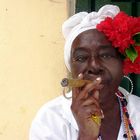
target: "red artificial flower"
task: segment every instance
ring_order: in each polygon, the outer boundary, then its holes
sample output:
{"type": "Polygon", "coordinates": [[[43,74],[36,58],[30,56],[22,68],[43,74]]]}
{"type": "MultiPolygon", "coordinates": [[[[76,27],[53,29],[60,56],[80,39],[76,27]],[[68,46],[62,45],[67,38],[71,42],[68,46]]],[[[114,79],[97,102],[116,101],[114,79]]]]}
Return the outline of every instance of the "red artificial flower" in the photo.
{"type": "Polygon", "coordinates": [[[123,73],[126,75],[130,73],[140,74],[140,47],[135,47],[135,48],[137,51],[138,52],[138,56],[134,62],[133,64],[132,61],[128,58],[125,59],[123,63],[123,73]]]}
{"type": "Polygon", "coordinates": [[[131,60],[127,58],[127,60],[126,58],[124,62],[123,73],[126,75],[130,73],[140,74],[140,63],[138,62],[133,63],[130,61],[131,60]]]}

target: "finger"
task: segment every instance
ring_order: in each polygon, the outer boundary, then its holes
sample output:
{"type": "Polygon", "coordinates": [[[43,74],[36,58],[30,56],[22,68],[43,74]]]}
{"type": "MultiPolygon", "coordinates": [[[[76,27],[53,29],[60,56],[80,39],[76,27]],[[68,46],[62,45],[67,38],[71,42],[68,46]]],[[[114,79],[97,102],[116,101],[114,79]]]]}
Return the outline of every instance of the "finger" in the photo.
{"type": "Polygon", "coordinates": [[[75,100],[79,94],[79,92],[80,92],[78,88],[72,88],[72,100],[75,100]]]}
{"type": "Polygon", "coordinates": [[[84,87],[80,93],[78,98],[80,99],[84,99],[88,97],[88,93],[97,88],[101,82],[101,78],[99,77],[91,83],[88,84],[84,87]]]}
{"type": "Polygon", "coordinates": [[[95,90],[93,94],[93,97],[97,100],[99,100],[99,90],[95,90]]]}
{"type": "Polygon", "coordinates": [[[104,115],[101,109],[92,109],[90,115],[90,116],[95,115],[93,116],[97,116],[101,119],[104,119],[104,115]]]}
{"type": "Polygon", "coordinates": [[[88,114],[86,115],[90,117],[92,115],[96,115],[101,117],[102,119],[102,112],[101,108],[96,107],[95,104],[94,105],[90,105],[90,106],[83,107],[83,112],[85,112],[85,114],[88,114]]]}
{"type": "Polygon", "coordinates": [[[83,101],[82,106],[85,106],[94,105],[99,108],[100,108],[99,102],[93,97],[92,96],[88,98],[89,99],[84,100],[84,103],[83,101]]]}
{"type": "MultiPolygon", "coordinates": [[[[76,99],[79,94],[80,90],[80,88],[72,88],[72,98],[73,100],[76,99]]],[[[77,78],[78,79],[83,79],[83,75],[84,74],[80,73],[77,78]]]]}

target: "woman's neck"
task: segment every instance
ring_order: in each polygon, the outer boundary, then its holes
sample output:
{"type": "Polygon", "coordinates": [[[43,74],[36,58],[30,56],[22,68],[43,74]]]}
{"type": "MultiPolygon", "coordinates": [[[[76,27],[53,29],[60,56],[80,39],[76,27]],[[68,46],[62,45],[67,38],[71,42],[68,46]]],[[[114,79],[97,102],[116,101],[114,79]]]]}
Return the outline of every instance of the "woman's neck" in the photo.
{"type": "Polygon", "coordinates": [[[116,107],[115,110],[118,109],[116,110],[120,110],[120,106],[119,103],[118,98],[115,94],[115,91],[103,90],[105,91],[100,92],[99,99],[100,105],[102,109],[103,110],[105,110],[103,111],[107,113],[109,111],[113,111],[114,109],[114,107],[116,107]]]}
{"type": "Polygon", "coordinates": [[[107,103],[103,105],[105,106],[102,106],[102,108],[104,115],[104,120],[103,118],[102,123],[100,133],[103,140],[109,140],[107,139],[115,140],[117,139],[121,123],[120,105],[119,104],[118,99],[116,102],[116,98],[115,100],[111,100],[109,104],[107,103]]]}

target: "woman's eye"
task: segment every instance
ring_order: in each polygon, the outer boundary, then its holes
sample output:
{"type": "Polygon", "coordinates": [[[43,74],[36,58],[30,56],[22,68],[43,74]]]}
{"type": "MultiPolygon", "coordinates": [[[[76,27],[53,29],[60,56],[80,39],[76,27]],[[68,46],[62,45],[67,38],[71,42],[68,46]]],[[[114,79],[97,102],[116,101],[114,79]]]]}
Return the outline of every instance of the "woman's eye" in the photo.
{"type": "Polygon", "coordinates": [[[107,59],[115,57],[111,54],[101,54],[100,57],[103,58],[107,59]]]}
{"type": "Polygon", "coordinates": [[[78,57],[74,58],[75,61],[80,62],[84,62],[89,58],[86,56],[76,56],[78,57]]]}

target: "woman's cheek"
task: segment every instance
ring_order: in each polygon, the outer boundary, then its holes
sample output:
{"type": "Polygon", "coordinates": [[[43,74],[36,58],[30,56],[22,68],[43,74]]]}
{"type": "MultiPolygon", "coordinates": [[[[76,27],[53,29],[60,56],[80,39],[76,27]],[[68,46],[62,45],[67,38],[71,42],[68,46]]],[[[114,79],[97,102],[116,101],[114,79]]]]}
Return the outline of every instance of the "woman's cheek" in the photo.
{"type": "Polygon", "coordinates": [[[71,70],[73,78],[77,78],[77,77],[80,73],[84,73],[86,70],[88,66],[89,65],[85,64],[81,63],[83,64],[72,64],[72,72],[71,70]]]}
{"type": "Polygon", "coordinates": [[[113,74],[114,80],[118,83],[120,83],[123,75],[122,63],[120,62],[116,63],[113,64],[116,64],[112,66],[112,71],[111,69],[112,72],[112,76],[113,74]]]}

